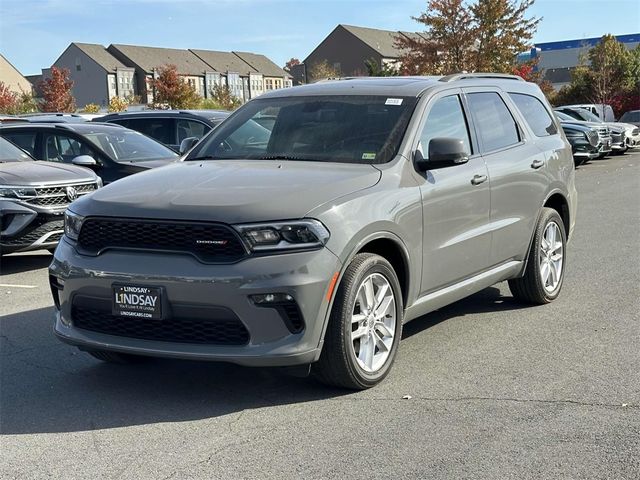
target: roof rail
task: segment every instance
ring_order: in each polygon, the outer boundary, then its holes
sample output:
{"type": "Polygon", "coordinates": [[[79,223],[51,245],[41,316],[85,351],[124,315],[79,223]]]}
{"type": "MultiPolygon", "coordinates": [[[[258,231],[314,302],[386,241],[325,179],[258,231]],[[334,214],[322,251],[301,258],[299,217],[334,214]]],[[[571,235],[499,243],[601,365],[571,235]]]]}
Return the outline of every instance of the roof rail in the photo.
{"type": "Polygon", "coordinates": [[[506,74],[490,73],[458,73],[444,76],[438,80],[444,82],[449,82],[458,80],[471,79],[483,78],[490,79],[497,79],[514,80],[525,81],[522,77],[515,75],[506,74]]]}

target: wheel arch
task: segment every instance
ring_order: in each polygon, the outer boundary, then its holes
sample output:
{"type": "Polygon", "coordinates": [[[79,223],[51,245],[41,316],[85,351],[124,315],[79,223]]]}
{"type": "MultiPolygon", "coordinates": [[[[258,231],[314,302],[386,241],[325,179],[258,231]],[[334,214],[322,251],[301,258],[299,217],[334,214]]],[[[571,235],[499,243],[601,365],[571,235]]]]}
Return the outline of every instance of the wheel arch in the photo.
{"type": "Polygon", "coordinates": [[[410,259],[408,249],[399,237],[390,231],[379,231],[366,236],[356,243],[344,260],[336,282],[336,287],[331,296],[325,317],[319,344],[319,350],[321,350],[324,340],[337,288],[338,288],[346,270],[355,256],[360,253],[374,253],[379,255],[388,260],[396,272],[401,288],[404,308],[406,309],[410,294],[411,282],[410,259]]]}
{"type": "Polygon", "coordinates": [[[551,208],[557,211],[561,218],[567,236],[569,235],[571,222],[569,204],[565,194],[559,190],[554,190],[549,193],[545,199],[538,212],[537,216],[528,246],[527,252],[524,258],[523,266],[518,278],[523,276],[526,270],[528,262],[530,249],[533,243],[536,230],[543,208],[551,208]]]}

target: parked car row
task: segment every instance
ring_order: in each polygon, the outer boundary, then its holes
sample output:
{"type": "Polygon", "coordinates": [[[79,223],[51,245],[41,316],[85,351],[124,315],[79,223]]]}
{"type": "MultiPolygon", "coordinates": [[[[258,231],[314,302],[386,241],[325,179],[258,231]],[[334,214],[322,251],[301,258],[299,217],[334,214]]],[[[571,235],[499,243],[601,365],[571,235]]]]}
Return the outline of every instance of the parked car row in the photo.
{"type": "Polygon", "coordinates": [[[624,154],[628,149],[640,146],[640,129],[636,125],[619,122],[605,122],[590,111],[579,106],[562,106],[553,109],[558,118],[573,149],[576,166],[595,158],[602,158],[610,153],[619,154],[624,154]]]}

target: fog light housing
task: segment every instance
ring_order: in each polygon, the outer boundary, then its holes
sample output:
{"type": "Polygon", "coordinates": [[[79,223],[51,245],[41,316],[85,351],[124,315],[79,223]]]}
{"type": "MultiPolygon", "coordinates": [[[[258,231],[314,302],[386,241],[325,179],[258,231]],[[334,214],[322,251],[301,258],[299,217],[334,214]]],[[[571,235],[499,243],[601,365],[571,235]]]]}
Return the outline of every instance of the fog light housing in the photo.
{"type": "Polygon", "coordinates": [[[291,295],[283,293],[269,293],[265,294],[252,295],[248,298],[258,307],[267,308],[271,308],[277,311],[289,331],[294,334],[302,332],[305,327],[304,320],[298,305],[294,298],[291,295]]]}
{"type": "Polygon", "coordinates": [[[250,296],[251,299],[255,304],[262,305],[274,304],[293,301],[293,297],[289,294],[277,293],[270,293],[268,294],[259,294],[250,296]]]}

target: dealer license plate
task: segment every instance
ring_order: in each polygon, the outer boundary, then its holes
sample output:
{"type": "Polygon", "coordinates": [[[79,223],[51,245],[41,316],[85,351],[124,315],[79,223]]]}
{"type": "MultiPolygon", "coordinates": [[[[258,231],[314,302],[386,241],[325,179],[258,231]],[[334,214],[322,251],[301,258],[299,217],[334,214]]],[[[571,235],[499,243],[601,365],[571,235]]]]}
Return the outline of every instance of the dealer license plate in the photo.
{"type": "Polygon", "coordinates": [[[154,287],[130,285],[112,285],[112,313],[117,316],[153,320],[162,320],[162,289],[158,287],[154,287]]]}

